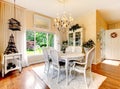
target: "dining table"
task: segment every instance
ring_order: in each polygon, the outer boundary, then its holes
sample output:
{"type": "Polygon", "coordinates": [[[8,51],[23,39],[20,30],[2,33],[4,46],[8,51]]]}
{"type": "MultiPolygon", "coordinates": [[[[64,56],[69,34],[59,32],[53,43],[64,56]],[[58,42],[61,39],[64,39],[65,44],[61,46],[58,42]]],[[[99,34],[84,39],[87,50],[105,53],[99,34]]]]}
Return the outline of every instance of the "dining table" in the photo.
{"type": "Polygon", "coordinates": [[[85,53],[78,53],[72,52],[70,53],[62,53],[60,54],[60,58],[65,61],[65,65],[66,75],[66,85],[68,85],[68,77],[69,65],[70,60],[71,61],[75,61],[80,60],[78,61],[82,60],[82,59],[85,55],[85,53]]]}

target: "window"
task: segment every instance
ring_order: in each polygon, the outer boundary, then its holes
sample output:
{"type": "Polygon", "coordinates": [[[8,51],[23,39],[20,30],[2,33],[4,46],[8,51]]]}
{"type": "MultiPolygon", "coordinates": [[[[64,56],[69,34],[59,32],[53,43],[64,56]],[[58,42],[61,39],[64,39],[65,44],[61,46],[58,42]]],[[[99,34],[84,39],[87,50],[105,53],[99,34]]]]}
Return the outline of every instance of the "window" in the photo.
{"type": "Polygon", "coordinates": [[[49,33],[39,32],[28,30],[27,29],[26,36],[26,40],[27,44],[26,42],[27,46],[26,49],[27,47],[27,54],[29,55],[33,54],[31,55],[36,54],[41,54],[42,52],[42,47],[54,47],[54,34],[49,33]]]}

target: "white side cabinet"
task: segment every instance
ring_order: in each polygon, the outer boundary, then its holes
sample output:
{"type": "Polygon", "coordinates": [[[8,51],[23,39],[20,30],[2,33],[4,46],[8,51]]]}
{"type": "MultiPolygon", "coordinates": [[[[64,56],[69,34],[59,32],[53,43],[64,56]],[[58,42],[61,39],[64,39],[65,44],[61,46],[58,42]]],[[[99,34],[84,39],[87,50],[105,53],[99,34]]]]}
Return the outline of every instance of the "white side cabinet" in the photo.
{"type": "Polygon", "coordinates": [[[2,77],[4,77],[4,75],[11,71],[16,70],[18,69],[21,73],[22,67],[22,54],[20,53],[15,53],[13,54],[3,55],[2,62],[2,77]]]}

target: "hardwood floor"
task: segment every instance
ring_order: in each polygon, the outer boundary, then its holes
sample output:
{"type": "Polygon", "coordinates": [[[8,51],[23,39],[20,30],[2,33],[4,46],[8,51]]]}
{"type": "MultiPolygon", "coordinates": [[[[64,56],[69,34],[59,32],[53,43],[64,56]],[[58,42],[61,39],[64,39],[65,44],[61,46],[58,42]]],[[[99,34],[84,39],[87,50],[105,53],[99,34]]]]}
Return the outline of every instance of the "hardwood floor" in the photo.
{"type": "Polygon", "coordinates": [[[20,71],[9,72],[11,73],[6,74],[4,78],[1,78],[0,76],[0,89],[49,89],[49,87],[35,74],[31,69],[36,66],[40,66],[44,64],[42,63],[40,64],[33,65],[25,68],[24,67],[21,73],[18,72],[20,71]]]}
{"type": "MultiPolygon", "coordinates": [[[[45,63],[41,63],[39,64],[31,65],[31,66],[24,68],[23,69],[21,73],[18,72],[20,71],[14,71],[7,74],[6,74],[4,78],[0,77],[0,89],[51,89],[42,81],[43,80],[39,78],[32,70],[33,67],[40,66],[44,64],[45,63]]],[[[92,65],[92,71],[98,73],[102,75],[107,76],[107,78],[100,87],[99,89],[120,89],[120,65],[118,66],[114,66],[101,63],[97,65],[92,65]]]]}
{"type": "Polygon", "coordinates": [[[93,65],[92,67],[92,71],[98,73],[107,77],[107,78],[102,84],[99,88],[100,89],[120,89],[120,64],[117,66],[110,65],[108,64],[101,63],[97,65],[93,65]]]}

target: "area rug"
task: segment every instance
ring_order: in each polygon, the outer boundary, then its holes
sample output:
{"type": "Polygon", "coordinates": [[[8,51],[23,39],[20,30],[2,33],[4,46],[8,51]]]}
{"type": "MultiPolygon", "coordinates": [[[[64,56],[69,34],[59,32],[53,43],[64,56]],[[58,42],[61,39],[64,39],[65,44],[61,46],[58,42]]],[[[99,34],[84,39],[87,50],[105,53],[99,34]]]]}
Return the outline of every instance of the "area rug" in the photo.
{"type": "MultiPolygon", "coordinates": [[[[67,86],[66,83],[65,72],[63,71],[61,72],[59,80],[59,83],[57,83],[57,72],[54,73],[54,75],[52,75],[52,69],[50,69],[48,76],[45,72],[44,74],[44,66],[39,66],[41,67],[36,67],[31,69],[48,85],[50,89],[86,89],[85,84],[85,83],[84,79],[83,74],[81,74],[77,73],[76,76],[72,77],[74,76],[69,77],[69,83],[67,86]]],[[[93,82],[90,81],[90,77],[88,72],[87,75],[87,80],[89,88],[90,89],[98,89],[99,87],[106,78],[105,76],[100,75],[96,73],[93,73],[92,71],[93,78],[93,82]]]]}

